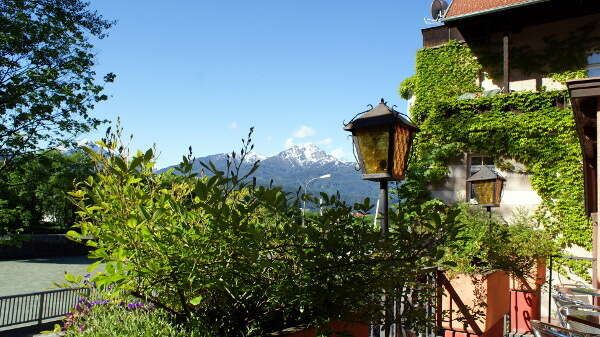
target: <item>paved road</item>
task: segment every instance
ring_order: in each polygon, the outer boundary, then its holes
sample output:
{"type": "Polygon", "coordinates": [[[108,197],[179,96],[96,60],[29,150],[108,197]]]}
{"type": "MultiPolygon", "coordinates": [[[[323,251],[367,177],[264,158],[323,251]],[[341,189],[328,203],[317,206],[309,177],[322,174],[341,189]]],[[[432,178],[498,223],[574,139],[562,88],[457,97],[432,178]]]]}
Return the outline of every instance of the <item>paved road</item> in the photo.
{"type": "Polygon", "coordinates": [[[93,262],[86,257],[60,257],[62,258],[39,259],[10,261],[0,261],[0,296],[17,294],[40,291],[56,288],[55,283],[64,283],[64,276],[65,272],[73,274],[84,275],[89,264],[93,262]]]}

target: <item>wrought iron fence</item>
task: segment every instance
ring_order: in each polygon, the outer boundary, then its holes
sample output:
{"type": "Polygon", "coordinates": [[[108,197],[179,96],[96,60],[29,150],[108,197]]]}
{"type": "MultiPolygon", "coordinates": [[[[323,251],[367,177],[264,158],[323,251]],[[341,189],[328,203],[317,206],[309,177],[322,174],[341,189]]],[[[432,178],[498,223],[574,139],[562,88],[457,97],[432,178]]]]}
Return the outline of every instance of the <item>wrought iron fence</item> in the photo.
{"type": "Polygon", "coordinates": [[[39,326],[46,320],[62,317],[72,309],[81,297],[88,296],[90,292],[90,288],[70,288],[68,289],[61,289],[0,297],[0,328],[26,324],[36,322],[39,326]]]}

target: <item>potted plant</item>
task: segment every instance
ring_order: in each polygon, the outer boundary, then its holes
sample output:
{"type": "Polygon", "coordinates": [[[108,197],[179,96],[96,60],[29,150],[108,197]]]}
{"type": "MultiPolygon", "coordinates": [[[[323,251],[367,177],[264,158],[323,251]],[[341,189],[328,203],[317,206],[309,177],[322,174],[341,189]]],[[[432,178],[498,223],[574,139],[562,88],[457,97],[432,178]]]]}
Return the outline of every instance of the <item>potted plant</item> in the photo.
{"type": "Polygon", "coordinates": [[[529,330],[525,321],[539,316],[539,294],[545,269],[542,258],[551,254],[554,248],[550,237],[543,231],[537,228],[523,218],[511,224],[506,223],[503,219],[478,207],[464,204],[457,206],[461,211],[457,219],[461,224],[460,239],[448,246],[442,264],[446,271],[440,282],[444,289],[445,295],[442,300],[442,308],[445,315],[442,326],[446,330],[486,336],[502,336],[504,324],[504,315],[511,314],[511,303],[517,303],[518,310],[512,312],[513,318],[523,318],[517,323],[511,324],[515,330],[529,330]]]}

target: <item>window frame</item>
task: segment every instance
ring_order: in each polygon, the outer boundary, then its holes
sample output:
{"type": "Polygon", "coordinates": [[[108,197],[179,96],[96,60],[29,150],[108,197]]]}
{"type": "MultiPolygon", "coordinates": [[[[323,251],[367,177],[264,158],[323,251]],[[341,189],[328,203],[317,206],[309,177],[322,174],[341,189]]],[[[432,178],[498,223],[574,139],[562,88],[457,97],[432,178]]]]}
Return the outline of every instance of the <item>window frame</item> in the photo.
{"type": "Polygon", "coordinates": [[[586,64],[586,68],[585,66],[587,78],[588,77],[600,77],[600,51],[592,51],[587,53],[586,64]],[[596,71],[598,73],[593,76],[591,74],[592,71],[596,71]]]}

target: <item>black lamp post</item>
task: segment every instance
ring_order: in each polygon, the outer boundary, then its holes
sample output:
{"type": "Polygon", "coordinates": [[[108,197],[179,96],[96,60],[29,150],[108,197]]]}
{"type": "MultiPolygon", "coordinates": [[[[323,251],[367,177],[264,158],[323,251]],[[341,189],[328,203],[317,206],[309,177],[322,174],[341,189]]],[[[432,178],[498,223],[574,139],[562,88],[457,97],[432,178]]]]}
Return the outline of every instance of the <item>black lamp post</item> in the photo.
{"type": "Polygon", "coordinates": [[[352,132],[353,141],[362,173],[362,179],[380,182],[380,194],[381,224],[382,236],[386,235],[388,231],[388,181],[398,181],[404,179],[414,135],[418,130],[410,121],[392,108],[388,107],[383,98],[376,107],[362,113],[345,125],[344,130],[352,132]]]}
{"type": "Polygon", "coordinates": [[[468,179],[466,180],[472,184],[473,196],[479,205],[486,208],[490,212],[492,207],[499,207],[500,205],[504,183],[505,179],[486,166],[483,166],[481,170],[480,170],[468,179]]]}

